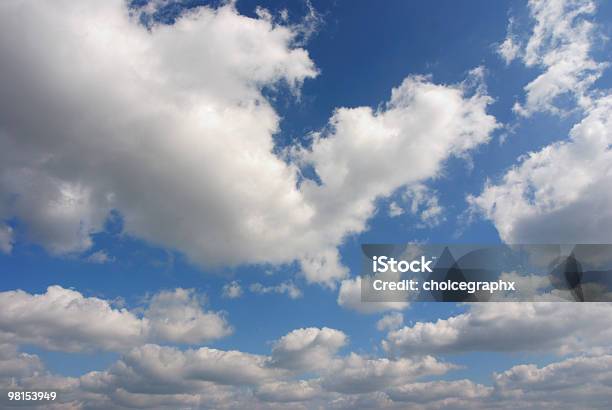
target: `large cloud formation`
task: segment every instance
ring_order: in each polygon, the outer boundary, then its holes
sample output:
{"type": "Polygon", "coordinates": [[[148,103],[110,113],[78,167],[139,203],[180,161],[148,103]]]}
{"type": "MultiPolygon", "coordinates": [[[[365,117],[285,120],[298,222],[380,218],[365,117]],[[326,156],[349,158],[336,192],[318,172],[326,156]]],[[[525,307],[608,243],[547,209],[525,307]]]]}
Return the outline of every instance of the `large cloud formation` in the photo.
{"type": "MultiPolygon", "coordinates": [[[[399,188],[436,176],[447,157],[464,154],[488,139],[497,122],[484,111],[490,100],[481,90],[469,95],[463,86],[436,85],[421,77],[409,77],[392,92],[391,99],[377,110],[366,107],[337,109],[326,131],[315,135],[311,145],[289,147],[289,162],[275,154],[273,137],[279,130],[279,117],[261,91],[286,84],[296,94],[304,80],[317,76],[317,69],[305,50],[296,44],[300,28],[276,23],[266,12],[256,19],[240,15],[232,4],[197,8],[179,17],[174,25],[154,24],[148,29],[129,13],[124,0],[72,2],[5,1],[0,6],[0,86],[3,90],[0,102],[0,219],[16,218],[24,223],[27,238],[58,254],[84,251],[92,245],[91,234],[102,230],[104,221],[113,208],[123,215],[125,233],[184,253],[194,262],[202,264],[284,263],[299,260],[307,280],[330,284],[346,275],[336,249],[346,235],[363,231],[375,208],[375,200],[399,188]],[[300,166],[313,166],[319,181],[300,179],[300,166]]],[[[10,251],[9,239],[2,239],[2,251],[10,251]]]]}
{"type": "Polygon", "coordinates": [[[571,129],[569,140],[555,143],[525,156],[521,162],[510,169],[497,184],[489,182],[480,195],[467,198],[472,205],[493,221],[502,239],[509,243],[536,243],[557,242],[572,243],[609,243],[612,239],[612,213],[609,206],[612,197],[609,189],[603,188],[612,186],[612,123],[612,95],[597,100],[587,112],[585,118],[571,129]]]}
{"type": "MultiPolygon", "coordinates": [[[[529,43],[540,44],[545,33],[564,37],[549,41],[541,58],[548,62],[548,54],[570,54],[572,58],[566,57],[554,58],[555,64],[572,67],[572,79],[567,81],[565,91],[573,90],[580,94],[579,105],[584,114],[583,119],[572,127],[568,139],[551,144],[538,151],[525,154],[498,182],[488,181],[480,195],[467,197],[473,209],[481,213],[495,224],[502,240],[509,243],[610,243],[612,239],[612,213],[609,206],[612,198],[608,187],[612,185],[612,96],[606,91],[589,89],[596,77],[590,74],[594,66],[601,71],[606,64],[593,63],[588,53],[592,46],[593,24],[584,20],[578,25],[588,31],[588,35],[576,36],[564,29],[575,27],[573,20],[586,13],[595,11],[591,1],[551,1],[531,4],[538,10],[539,19],[529,43]],[[557,23],[549,27],[545,23],[552,19],[557,23]]],[[[540,46],[528,47],[529,55],[539,53],[540,46]]],[[[552,78],[563,80],[563,76],[551,73],[552,78]]]]}
{"type": "MultiPolygon", "coordinates": [[[[428,409],[451,408],[573,408],[577,407],[604,408],[612,397],[611,376],[612,360],[609,349],[610,307],[606,304],[542,304],[494,303],[469,305],[469,312],[431,323],[419,323],[389,332],[386,346],[389,357],[341,351],[349,345],[348,336],[339,329],[313,327],[296,329],[272,342],[270,354],[255,354],[242,351],[217,349],[205,346],[164,346],[154,343],[160,332],[150,332],[155,323],[168,323],[167,317],[181,329],[186,329],[184,317],[200,318],[204,313],[195,311],[195,294],[182,289],[162,292],[150,298],[139,316],[130,310],[114,308],[104,299],[83,296],[78,292],[55,286],[42,295],[30,295],[24,292],[0,292],[0,374],[0,406],[8,406],[6,390],[56,390],[59,400],[48,408],[64,409],[191,408],[351,408],[428,409]],[[485,350],[514,351],[553,350],[562,355],[572,355],[544,366],[526,363],[492,373],[488,385],[466,379],[448,379],[459,366],[437,359],[430,354],[485,350]],[[120,351],[120,357],[104,370],[91,371],[76,377],[61,376],[48,370],[37,355],[21,352],[18,345],[33,345],[48,349],[74,351],[94,348],[120,351]],[[586,312],[591,313],[591,321],[581,320],[586,312]]],[[[193,331],[182,331],[186,341],[193,341],[193,331]]],[[[166,343],[179,344],[177,331],[171,340],[158,340],[166,343]]],[[[199,322],[195,328],[205,328],[207,323],[199,322]]]]}
{"type": "Polygon", "coordinates": [[[73,352],[86,350],[98,350],[123,351],[150,341],[159,341],[184,344],[197,344],[214,340],[228,335],[233,331],[222,313],[205,311],[202,307],[202,302],[192,290],[180,289],[159,292],[150,299],[144,314],[139,315],[127,309],[114,307],[109,301],[95,297],[85,297],[80,293],[57,285],[49,287],[44,294],[33,295],[20,290],[0,292],[0,344],[4,343],[37,345],[47,349],[73,352]]]}
{"type": "MultiPolygon", "coordinates": [[[[37,356],[21,353],[9,346],[0,347],[0,390],[4,402],[8,389],[51,390],[58,392],[59,401],[49,408],[66,409],[98,408],[109,409],[144,408],[167,409],[180,407],[201,408],[292,408],[299,409],[320,408],[405,409],[476,408],[481,409],[552,408],[569,409],[578,407],[605,408],[612,395],[611,381],[612,355],[571,357],[540,367],[533,364],[521,364],[491,375],[491,385],[478,384],[468,379],[419,381],[420,378],[444,374],[455,367],[428,356],[410,359],[374,359],[351,353],[347,356],[328,357],[317,372],[277,368],[270,356],[203,348],[182,350],[149,344],[130,350],[106,370],[89,372],[79,377],[67,377],[55,375],[44,368],[37,356]]],[[[323,329],[306,329],[313,334],[323,329]]]]}
{"type": "MultiPolygon", "coordinates": [[[[0,345],[0,392],[18,388],[59,391],[58,408],[174,408],[181,406],[207,408],[250,408],[254,405],[262,408],[273,407],[277,402],[287,406],[302,402],[318,406],[342,397],[346,394],[355,395],[407,384],[426,376],[441,375],[456,367],[429,356],[394,359],[367,357],[354,353],[344,356],[337,355],[337,350],[346,342],[346,335],[339,330],[326,328],[306,328],[293,331],[276,341],[271,356],[253,354],[232,350],[222,350],[203,347],[183,350],[155,344],[143,344],[124,353],[119,360],[103,371],[93,371],[78,377],[63,377],[47,371],[37,356],[18,352],[11,344],[0,345]]],[[[6,393],[0,399],[5,401],[6,393]]]]}

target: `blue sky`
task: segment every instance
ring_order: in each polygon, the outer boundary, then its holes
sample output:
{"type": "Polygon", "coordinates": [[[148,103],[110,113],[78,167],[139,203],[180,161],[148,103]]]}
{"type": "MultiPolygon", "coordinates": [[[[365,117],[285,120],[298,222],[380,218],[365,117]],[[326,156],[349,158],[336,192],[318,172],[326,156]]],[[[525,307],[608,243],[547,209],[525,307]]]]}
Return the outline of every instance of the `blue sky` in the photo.
{"type": "MultiPolygon", "coordinates": [[[[415,303],[370,311],[344,299],[359,270],[361,243],[425,243],[606,242],[612,225],[605,192],[612,166],[606,144],[582,151],[558,145],[587,139],[594,133],[611,142],[606,115],[612,113],[608,95],[612,3],[550,1],[549,7],[510,1],[366,2],[325,2],[239,1],[234,5],[214,2],[144,1],[98,6],[65,2],[55,8],[25,1],[3,6],[23,27],[8,26],[0,32],[25,39],[23,48],[2,40],[0,50],[7,60],[0,84],[10,88],[1,105],[9,108],[0,120],[5,165],[0,167],[0,226],[6,234],[0,254],[0,305],[28,312],[28,303],[44,308],[48,286],[79,292],[72,306],[53,305],[69,315],[88,310],[92,299],[106,303],[97,317],[133,315],[150,333],[121,349],[111,340],[97,344],[84,323],[61,319],[68,338],[74,328],[79,347],[65,349],[53,331],[36,330],[36,318],[25,317],[23,334],[11,318],[0,318],[0,340],[20,361],[26,352],[44,363],[34,376],[52,375],[65,383],[65,401],[86,408],[135,407],[136,400],[117,393],[123,389],[135,395],[143,392],[126,382],[93,394],[84,379],[90,371],[115,373],[118,363],[129,363],[129,352],[149,343],[183,352],[206,348],[253,354],[292,374],[261,384],[219,382],[215,375],[201,381],[237,390],[209,393],[188,387],[169,394],[167,403],[144,397],[145,407],[241,408],[274,406],[277,382],[304,381],[315,391],[308,399],[277,400],[295,408],[333,405],[351,407],[474,408],[498,397],[513,383],[524,390],[523,405],[559,406],[572,393],[578,407],[598,407],[612,397],[609,386],[587,400],[567,387],[542,398],[520,383],[523,363],[542,371],[553,362],[570,371],[577,360],[611,362],[605,336],[594,331],[606,326],[608,306],[549,309],[530,306],[482,307],[444,303],[415,303]],[[311,348],[330,369],[355,354],[377,366],[388,358],[398,367],[430,355],[449,369],[426,369],[401,385],[345,393],[357,387],[330,387],[334,375],[308,366],[298,369],[282,366],[283,336],[301,328],[334,330],[325,340],[343,340],[311,348]],[[416,145],[400,145],[393,151],[409,153],[392,165],[406,177],[391,185],[392,174],[374,178],[387,158],[352,153],[353,135],[344,138],[344,126],[367,139],[386,131],[416,145]],[[391,399],[414,389],[465,379],[475,395],[450,397],[445,402],[391,399]],[[286,165],[285,177],[299,171],[308,182],[289,193],[275,167],[261,174],[244,172],[242,162],[273,160],[286,165]],[[176,319],[174,307],[201,329],[169,337],[164,326],[176,319]],[[551,71],[540,83],[561,87],[557,94],[529,102],[529,84],[551,71]],[[587,323],[594,313],[599,321],[560,331],[542,326],[568,314],[587,323]],[[108,20],[79,43],[80,23],[96,23],[95,9],[108,20]],[[47,44],[47,36],[64,35],[49,28],[54,20],[71,37],[64,47],[47,44]],[[422,124],[449,123],[438,133],[413,127],[412,115],[422,124]],[[377,324],[386,314],[401,318],[397,326],[379,330],[377,324]],[[364,188],[333,182],[346,170],[351,182],[365,179],[364,188]],[[510,38],[517,49],[506,62],[499,48],[510,38]],[[421,147],[436,165],[431,171],[419,159],[421,147]],[[234,282],[242,293],[230,298],[223,289],[234,282]],[[210,320],[220,327],[215,334],[201,333],[210,320]],[[568,169],[555,167],[566,155],[575,160],[568,169]],[[213,152],[226,149],[215,172],[213,152]],[[540,24],[543,42],[530,49],[540,24]],[[434,109],[418,102],[436,94],[434,109]],[[190,125],[208,136],[190,139],[190,125]],[[482,332],[483,345],[465,336],[482,332]],[[200,397],[218,394],[221,398],[208,404],[200,397]],[[309,208],[318,215],[303,226],[309,208]],[[446,326],[457,334],[446,344],[446,326]],[[310,257],[323,267],[309,271],[310,257]],[[269,239],[286,230],[290,239],[269,239]],[[350,117],[333,117],[341,106],[350,117]],[[184,137],[187,149],[171,147],[184,137]],[[512,340],[523,331],[527,344],[512,340]],[[403,101],[390,103],[392,89],[403,101]],[[326,152],[324,146],[326,140],[338,142],[326,152]],[[113,40],[126,44],[111,52],[113,40]],[[208,108],[223,115],[207,118],[208,108]],[[571,185],[579,196],[563,193],[571,185]],[[233,190],[242,180],[253,184],[233,190]],[[443,143],[442,153],[428,148],[443,143]],[[200,115],[187,116],[194,105],[200,115]],[[243,38],[243,26],[254,30],[243,38]],[[369,106],[375,114],[356,110],[369,106]],[[534,152],[533,165],[524,157],[534,152]]],[[[605,380],[612,368],[605,367],[592,377],[605,380]]]]}

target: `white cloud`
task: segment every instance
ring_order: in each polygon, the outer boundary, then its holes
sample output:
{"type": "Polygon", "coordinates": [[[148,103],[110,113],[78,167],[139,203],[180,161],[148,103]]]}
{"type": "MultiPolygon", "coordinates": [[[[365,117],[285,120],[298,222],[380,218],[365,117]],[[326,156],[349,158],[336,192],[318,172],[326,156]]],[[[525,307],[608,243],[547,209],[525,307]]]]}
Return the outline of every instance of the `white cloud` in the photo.
{"type": "Polygon", "coordinates": [[[29,376],[37,373],[43,370],[44,366],[38,356],[25,353],[19,353],[15,345],[7,344],[0,344],[0,379],[13,377],[18,378],[29,376]]]}
{"type": "Polygon", "coordinates": [[[511,17],[509,20],[507,31],[507,35],[504,41],[498,46],[497,50],[498,54],[502,57],[506,64],[509,64],[516,59],[519,55],[521,51],[521,45],[517,37],[514,33],[515,19],[511,17]]]}
{"type": "Polygon", "coordinates": [[[612,192],[602,187],[612,186],[612,96],[605,96],[595,101],[581,122],[572,127],[569,140],[548,145],[539,151],[530,153],[506,173],[498,184],[488,182],[479,196],[468,196],[468,200],[476,212],[481,212],[494,223],[502,240],[508,243],[610,243],[612,239],[612,211],[608,205],[612,200],[612,192]]]}
{"type": "Polygon", "coordinates": [[[164,341],[180,343],[199,343],[223,337],[232,331],[221,313],[203,311],[199,302],[192,291],[183,289],[158,293],[152,297],[142,318],[129,310],[114,308],[108,301],[94,297],[85,297],[79,292],[57,286],[50,286],[44,294],[33,295],[19,290],[0,292],[0,341],[11,343],[21,343],[37,345],[51,350],[76,351],[97,349],[122,351],[149,341],[164,341]]]}
{"type": "Polygon", "coordinates": [[[514,60],[517,56],[519,52],[519,47],[515,41],[512,37],[507,37],[502,43],[499,47],[498,51],[506,63],[508,64],[514,60]]]}
{"type": "Polygon", "coordinates": [[[119,407],[170,408],[183,405],[200,405],[206,407],[218,407],[222,405],[231,405],[232,401],[240,398],[240,393],[235,387],[245,387],[267,382],[282,375],[281,371],[265,367],[265,357],[234,351],[225,351],[207,348],[191,349],[183,351],[173,348],[154,345],[144,345],[130,351],[107,370],[102,372],[90,372],[80,377],[80,389],[85,392],[101,395],[115,405],[107,407],[119,407]]]}
{"type": "Polygon", "coordinates": [[[241,297],[243,293],[242,287],[238,281],[231,281],[223,286],[222,291],[222,296],[225,298],[233,299],[241,297]]]}
{"type": "Polygon", "coordinates": [[[595,39],[594,26],[589,17],[596,11],[595,3],[590,0],[550,0],[542,1],[530,0],[529,5],[530,13],[535,22],[531,35],[525,44],[518,44],[516,37],[512,32],[513,22],[510,22],[508,36],[497,50],[507,63],[520,56],[527,67],[541,67],[545,71],[524,87],[527,95],[524,105],[517,103],[514,108],[520,115],[529,116],[538,111],[546,111],[554,113],[562,112],[557,103],[560,97],[569,94],[583,107],[591,103],[587,92],[589,88],[600,76],[607,64],[594,61],[591,55],[592,45],[595,39]]]}
{"type": "MultiPolygon", "coordinates": [[[[606,65],[594,62],[590,54],[596,33],[594,25],[586,20],[595,11],[595,3],[588,1],[569,2],[533,2],[530,9],[537,14],[536,27],[524,51],[523,60],[529,65],[543,65],[547,70],[527,87],[528,94],[523,113],[527,115],[539,110],[557,112],[554,99],[566,93],[573,93],[584,112],[584,118],[572,127],[568,139],[548,145],[538,151],[525,154],[498,182],[488,181],[479,196],[467,196],[472,208],[493,222],[502,240],[507,243],[609,243],[612,239],[612,213],[609,208],[612,197],[606,187],[612,185],[612,136],[610,119],[612,115],[612,96],[589,89],[606,65]]],[[[495,350],[554,351],[558,353],[595,352],[609,352],[609,344],[604,340],[610,337],[607,304],[566,305],[562,304],[524,304],[519,308],[506,304],[478,309],[471,307],[468,313],[433,323],[422,323],[393,334],[387,346],[391,350],[407,352],[411,346],[417,349],[429,340],[434,351],[495,350]],[[516,334],[528,334],[530,338],[516,338],[516,334]],[[431,338],[435,333],[439,336],[435,342],[431,338]],[[498,328],[494,321],[505,326],[498,328]],[[481,320],[485,327],[477,325],[481,320]]],[[[571,407],[572,400],[558,399],[552,393],[548,406],[552,408],[571,407]]],[[[534,292],[540,284],[533,280],[527,287],[534,292]]],[[[526,392],[525,399],[538,401],[537,396],[526,392]]],[[[522,391],[516,391],[517,397],[522,397],[522,391]]]]}
{"type": "MultiPolygon", "coordinates": [[[[421,222],[415,226],[422,228],[436,226],[444,220],[443,213],[443,208],[439,204],[439,200],[436,192],[430,189],[426,186],[422,184],[415,184],[405,188],[400,196],[399,200],[411,214],[419,218],[421,222]]],[[[395,201],[392,201],[389,205],[389,216],[396,217],[405,213],[405,208],[395,201]]]]}
{"type": "Polygon", "coordinates": [[[381,331],[388,330],[394,330],[400,327],[403,323],[404,319],[402,313],[398,312],[394,312],[388,314],[384,316],[378,321],[376,325],[377,329],[381,331]]]}
{"type": "Polygon", "coordinates": [[[388,213],[390,217],[396,217],[401,215],[404,213],[404,209],[396,202],[394,201],[389,204],[389,208],[388,213]]]}
{"type": "Polygon", "coordinates": [[[23,222],[28,237],[55,253],[81,252],[92,246],[91,234],[100,231],[111,208],[122,214],[126,233],[161,246],[179,250],[198,264],[290,263],[298,259],[307,280],[331,285],[348,274],[335,249],[347,235],[364,231],[379,199],[404,185],[422,182],[438,174],[446,158],[463,154],[488,140],[497,123],[485,111],[491,99],[479,92],[471,96],[460,86],[436,85],[421,77],[410,77],[392,91],[391,100],[378,111],[365,107],[337,109],[330,121],[330,131],[317,134],[311,146],[295,150],[292,163],[274,154],[274,134],[279,131],[279,117],[261,91],[285,82],[297,93],[303,81],[318,74],[307,52],[295,44],[301,28],[240,15],[231,3],[218,8],[200,7],[180,17],[173,26],[153,25],[149,31],[128,14],[124,0],[74,2],[3,2],[0,6],[0,85],[2,92],[0,175],[0,219],[16,217],[23,222]],[[298,184],[298,163],[312,165],[323,184],[307,181],[298,184]]]}
{"type": "Polygon", "coordinates": [[[124,309],[114,309],[107,301],[93,297],[87,298],[78,292],[57,286],[50,286],[44,294],[32,295],[19,290],[0,293],[0,339],[15,343],[24,343],[33,344],[56,350],[74,351],[91,348],[99,348],[111,350],[121,350],[143,340],[145,323],[132,313],[124,309]]]}
{"type": "Polygon", "coordinates": [[[487,398],[491,395],[493,389],[483,385],[474,383],[470,380],[464,379],[453,381],[441,381],[414,383],[404,385],[391,389],[388,393],[389,397],[394,401],[399,402],[420,403],[424,404],[427,403],[438,402],[441,408],[451,407],[457,406],[459,400],[477,401],[481,401],[487,398]]]}
{"type": "MultiPolygon", "coordinates": [[[[153,345],[145,345],[126,354],[108,370],[103,372],[90,372],[80,378],[80,389],[87,392],[108,395],[115,403],[121,398],[134,399],[134,395],[139,395],[142,401],[147,402],[154,397],[163,397],[169,401],[177,401],[177,395],[197,396],[211,394],[218,397],[224,393],[223,404],[228,405],[235,400],[238,408],[252,407],[257,399],[267,402],[289,403],[320,399],[328,400],[337,397],[337,393],[361,394],[405,384],[421,377],[443,374],[455,367],[437,361],[430,357],[412,360],[368,359],[353,353],[346,357],[333,359],[325,369],[320,368],[321,377],[307,380],[289,380],[290,373],[271,366],[268,358],[235,351],[224,351],[206,348],[185,351],[153,345]],[[254,396],[240,397],[240,392],[246,393],[250,390],[254,396]]],[[[302,367],[300,371],[308,370],[302,367]]]]}
{"type": "Polygon", "coordinates": [[[410,382],[420,377],[437,375],[441,375],[457,367],[456,366],[441,362],[430,356],[413,359],[404,359],[392,360],[384,358],[371,359],[352,353],[346,357],[334,361],[325,373],[321,385],[327,390],[346,394],[365,393],[383,390],[410,382]]]}
{"type": "Polygon", "coordinates": [[[373,393],[355,394],[346,394],[340,395],[331,402],[331,407],[335,409],[374,409],[393,408],[393,403],[384,392],[371,392],[373,393]]]}
{"type": "Polygon", "coordinates": [[[232,334],[232,329],[228,324],[224,316],[217,312],[206,312],[202,310],[203,303],[192,290],[178,288],[172,291],[163,291],[156,294],[152,297],[143,316],[148,320],[151,340],[161,340],[170,342],[195,344],[220,338],[232,334]]]}
{"type": "Polygon", "coordinates": [[[390,332],[383,344],[384,349],[393,354],[404,355],[465,352],[470,351],[552,351],[562,354],[581,351],[604,351],[609,348],[609,341],[612,336],[612,306],[605,303],[595,303],[581,304],[546,302],[524,303],[505,302],[507,303],[492,303],[470,304],[468,312],[431,322],[421,322],[390,332]]]}
{"type": "Polygon", "coordinates": [[[363,302],[361,296],[361,277],[354,277],[356,278],[343,280],[341,283],[337,299],[337,303],[344,308],[354,310],[361,313],[370,314],[393,310],[403,310],[409,307],[409,302],[401,302],[397,301],[393,302],[389,302],[385,301],[381,302],[363,302]]]}
{"type": "MultiPolygon", "coordinates": [[[[343,408],[360,409],[379,408],[420,410],[446,408],[484,409],[549,408],[569,409],[576,408],[606,408],[612,396],[612,356],[605,354],[593,356],[579,356],[542,366],[523,364],[493,374],[490,385],[479,384],[471,380],[436,380],[435,376],[443,375],[458,366],[441,362],[430,356],[397,359],[371,358],[353,353],[343,356],[310,356],[312,360],[322,360],[327,365],[316,368],[297,366],[290,371],[276,367],[272,356],[255,355],[238,351],[227,351],[205,348],[183,350],[148,344],[130,350],[106,370],[89,372],[80,377],[66,377],[55,375],[46,370],[37,356],[18,352],[13,345],[0,345],[0,392],[17,389],[58,391],[59,396],[54,408],[61,409],[96,408],[113,409],[136,408],[172,409],[179,407],[220,408],[343,408]],[[305,371],[308,379],[294,378],[305,371]],[[418,381],[425,377],[433,380],[418,381]]],[[[315,333],[334,335],[335,329],[297,329],[275,343],[305,346],[315,333]]]]}
{"type": "MultiPolygon", "coordinates": [[[[113,370],[118,377],[125,378],[124,383],[128,385],[132,382],[138,382],[138,376],[145,377],[153,376],[161,383],[164,379],[173,380],[181,380],[188,384],[192,382],[212,382],[223,385],[257,385],[273,378],[283,372],[266,366],[267,358],[264,356],[254,355],[237,351],[226,351],[208,348],[182,351],[175,348],[163,347],[155,345],[145,345],[131,351],[122,358],[120,365],[116,365],[113,370]]],[[[143,384],[143,389],[148,388],[143,384]]]]}
{"type": "Polygon", "coordinates": [[[0,345],[0,392],[12,389],[59,391],[57,409],[98,408],[110,409],[133,408],[171,409],[181,407],[224,408],[351,408],[429,409],[438,408],[552,408],[569,409],[578,407],[605,408],[612,395],[612,356],[607,355],[574,357],[540,367],[532,364],[522,364],[492,375],[492,383],[488,386],[469,380],[433,380],[421,382],[419,378],[443,375],[458,366],[441,362],[430,356],[397,359],[371,358],[352,353],[342,357],[334,354],[341,343],[329,342],[342,332],[332,329],[296,329],[276,342],[276,346],[294,345],[300,351],[313,340],[326,333],[329,340],[318,339],[317,345],[335,346],[326,356],[306,354],[312,361],[320,360],[326,364],[315,369],[310,366],[293,366],[291,371],[278,368],[274,362],[274,348],[271,356],[256,355],[242,352],[203,348],[182,350],[150,344],[131,349],[105,371],[93,371],[77,378],[54,375],[46,370],[37,356],[18,352],[12,345],[0,345]],[[296,379],[304,371],[310,378],[296,379]]]}
{"type": "MultiPolygon", "coordinates": [[[[310,0],[306,0],[305,4],[306,6],[307,12],[300,22],[292,27],[298,34],[299,38],[298,44],[302,45],[307,43],[319,30],[324,23],[323,17],[313,6],[310,0]]],[[[288,13],[285,8],[284,11],[286,16],[285,19],[288,18],[288,13]]],[[[281,18],[283,18],[283,14],[281,11],[281,18]]]]}
{"type": "Polygon", "coordinates": [[[7,253],[5,254],[10,254],[12,251],[14,243],[13,230],[10,226],[6,225],[0,224],[0,252],[7,253]]]}
{"type": "Polygon", "coordinates": [[[366,107],[337,109],[330,122],[330,131],[314,134],[311,148],[295,150],[294,155],[300,163],[313,166],[322,184],[307,179],[302,185],[302,191],[306,197],[318,204],[315,225],[328,227],[327,234],[331,237],[341,238],[348,233],[364,231],[368,217],[374,212],[376,198],[387,196],[402,186],[411,185],[438,175],[444,161],[451,156],[464,154],[469,150],[487,141],[490,133],[497,125],[494,118],[485,113],[486,106],[492,100],[479,92],[468,98],[463,87],[434,85],[421,77],[409,77],[398,87],[393,89],[390,101],[382,108],[376,111],[366,107]],[[399,166],[408,163],[410,167],[399,166]]]}
{"type": "Polygon", "coordinates": [[[256,397],[262,400],[271,402],[282,403],[309,401],[314,399],[321,395],[321,388],[317,380],[311,380],[307,381],[303,380],[292,382],[278,382],[268,383],[258,387],[255,393],[256,397]]]}
{"type": "Polygon", "coordinates": [[[125,1],[116,0],[100,3],[92,1],[78,7],[67,1],[52,6],[34,2],[1,4],[3,40],[7,34],[24,39],[24,47],[15,47],[12,42],[1,40],[3,97],[10,107],[0,119],[3,126],[2,195],[21,194],[12,208],[3,200],[2,214],[14,215],[25,221],[31,238],[58,253],[83,250],[91,244],[89,233],[100,230],[108,210],[115,207],[124,215],[126,232],[185,252],[194,260],[201,263],[258,261],[258,254],[271,261],[288,258],[270,249],[279,243],[274,234],[279,220],[296,227],[310,212],[295,187],[295,171],[272,153],[272,134],[278,130],[278,116],[260,93],[261,88],[284,80],[296,90],[304,79],[317,74],[305,50],[291,46],[294,34],[289,28],[239,15],[231,4],[215,9],[202,7],[178,20],[174,26],[155,25],[150,32],[129,17],[125,1]],[[21,122],[18,117],[24,108],[39,114],[21,122]],[[50,52],[54,44],[62,44],[62,53],[50,52]],[[174,206],[167,207],[168,198],[174,198],[174,206]],[[21,81],[10,80],[16,71],[21,81]]]}
{"type": "MultiPolygon", "coordinates": [[[[336,356],[337,350],[346,344],[346,336],[338,330],[326,328],[295,329],[275,342],[270,356],[257,355],[236,351],[229,351],[207,348],[180,350],[176,348],[148,344],[132,349],[106,370],[90,372],[78,378],[64,378],[52,375],[41,369],[26,374],[21,378],[16,378],[16,386],[50,386],[54,384],[62,390],[61,400],[67,404],[83,403],[90,407],[116,408],[136,407],[165,409],[180,406],[190,406],[246,408],[274,408],[274,403],[290,404],[299,402],[317,407],[342,397],[340,393],[363,394],[405,384],[421,377],[443,374],[456,366],[439,362],[432,357],[392,360],[381,358],[368,358],[352,353],[344,357],[336,356]],[[305,374],[311,377],[305,380],[294,377],[305,374]]],[[[4,386],[0,377],[0,390],[4,386]]]]}
{"type": "Polygon", "coordinates": [[[302,291],[291,281],[286,281],[274,286],[265,286],[260,283],[254,283],[249,286],[249,290],[254,293],[261,294],[267,294],[271,293],[282,294],[286,294],[289,298],[293,299],[302,298],[302,291]]]}
{"type": "Polygon", "coordinates": [[[111,262],[115,260],[115,258],[109,255],[108,254],[107,252],[103,250],[99,250],[87,256],[85,260],[92,263],[99,264],[103,264],[111,262]]]}
{"type": "Polygon", "coordinates": [[[494,375],[495,388],[502,394],[510,399],[518,399],[520,403],[539,403],[539,406],[547,408],[565,408],[569,409],[578,407],[599,408],[608,408],[612,394],[612,355],[584,357],[571,358],[541,367],[532,364],[515,366],[508,370],[494,375]]]}
{"type": "Polygon", "coordinates": [[[418,226],[423,227],[430,227],[438,225],[444,220],[443,209],[439,204],[437,193],[431,190],[421,183],[407,188],[403,195],[404,200],[410,204],[410,210],[412,214],[418,216],[422,223],[418,226]]]}
{"type": "Polygon", "coordinates": [[[295,370],[310,370],[319,369],[327,367],[338,350],[347,343],[347,337],[343,332],[325,327],[321,329],[317,328],[307,328],[297,329],[280,338],[274,345],[271,358],[272,364],[277,367],[295,370]]]}

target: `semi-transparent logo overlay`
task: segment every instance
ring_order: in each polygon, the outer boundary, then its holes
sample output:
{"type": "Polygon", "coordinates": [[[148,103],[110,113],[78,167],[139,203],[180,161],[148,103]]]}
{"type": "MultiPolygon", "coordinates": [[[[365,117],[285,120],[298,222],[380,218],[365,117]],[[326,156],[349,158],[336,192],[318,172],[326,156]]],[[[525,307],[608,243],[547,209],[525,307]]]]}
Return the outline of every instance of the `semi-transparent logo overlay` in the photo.
{"type": "Polygon", "coordinates": [[[427,301],[453,302],[550,301],[592,302],[612,301],[612,244],[586,244],[564,245],[559,244],[527,245],[451,245],[397,244],[362,244],[363,260],[361,274],[361,297],[363,302],[394,302],[427,301]]]}

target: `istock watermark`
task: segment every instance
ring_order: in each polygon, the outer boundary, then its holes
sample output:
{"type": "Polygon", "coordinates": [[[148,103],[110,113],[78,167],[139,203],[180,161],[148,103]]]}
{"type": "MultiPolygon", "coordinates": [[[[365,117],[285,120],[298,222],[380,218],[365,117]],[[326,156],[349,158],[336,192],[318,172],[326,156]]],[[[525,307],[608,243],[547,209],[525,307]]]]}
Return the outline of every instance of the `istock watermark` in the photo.
{"type": "Polygon", "coordinates": [[[362,244],[363,258],[361,281],[361,296],[363,302],[437,301],[441,302],[566,301],[577,302],[612,301],[612,244],[587,244],[565,245],[555,244],[533,245],[480,245],[362,244]]]}
{"type": "Polygon", "coordinates": [[[372,271],[376,273],[377,272],[384,273],[389,271],[392,272],[398,272],[402,273],[409,272],[432,272],[431,265],[433,264],[433,260],[428,260],[422,255],[420,260],[414,260],[410,261],[402,260],[397,261],[394,257],[380,256],[374,256],[372,260],[372,271]]]}

